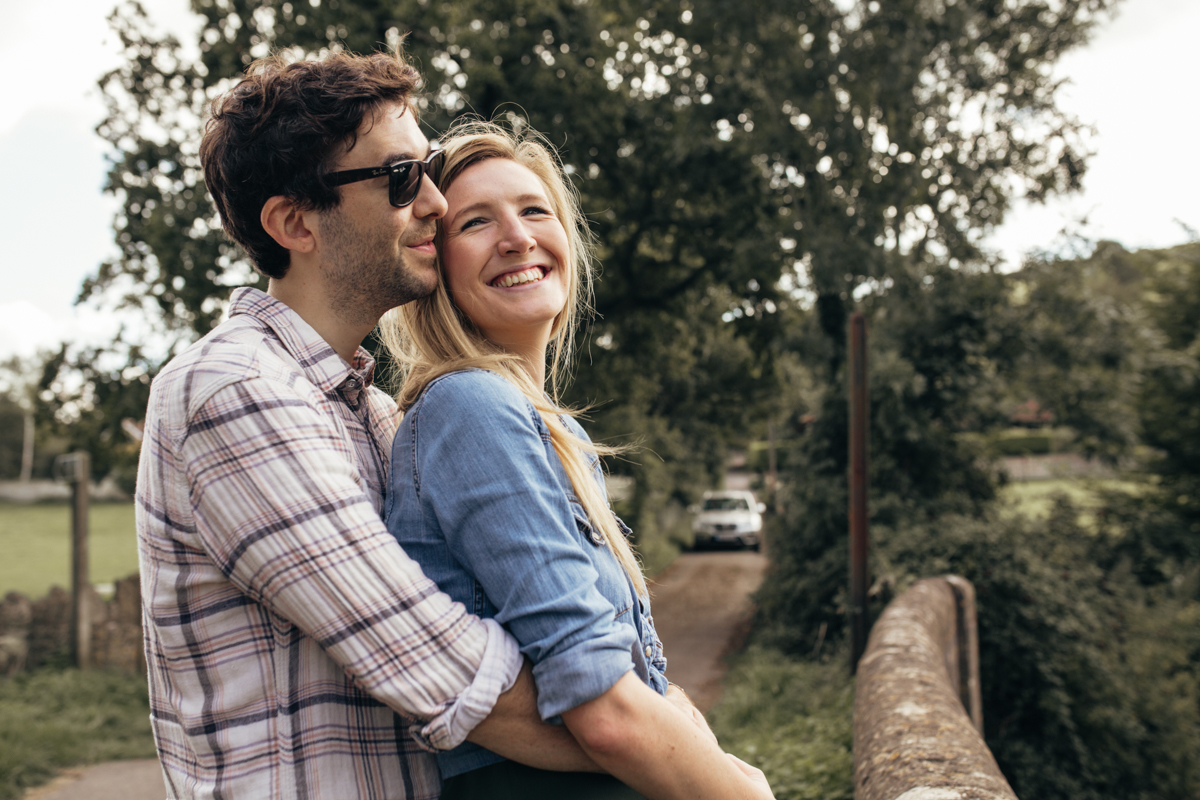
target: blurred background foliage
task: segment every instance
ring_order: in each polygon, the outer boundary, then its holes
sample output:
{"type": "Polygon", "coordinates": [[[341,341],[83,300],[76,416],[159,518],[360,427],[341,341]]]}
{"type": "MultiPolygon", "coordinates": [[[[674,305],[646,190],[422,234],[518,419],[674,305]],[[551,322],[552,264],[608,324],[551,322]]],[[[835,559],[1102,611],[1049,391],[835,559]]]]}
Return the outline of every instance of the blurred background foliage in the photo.
{"type": "Polygon", "coordinates": [[[1030,256],[1019,271],[1003,273],[980,241],[1018,195],[1038,198],[1078,188],[1088,161],[1087,128],[1058,108],[1050,68],[1112,10],[1110,0],[981,0],[977,2],[627,2],[623,0],[192,0],[204,29],[189,47],[159,35],[135,1],[120,5],[112,18],[127,60],[102,80],[110,115],[97,131],[114,146],[108,188],[122,203],[114,225],[120,255],[84,283],[81,301],[141,310],[166,345],[153,347],[124,335],[103,351],[67,347],[35,366],[32,390],[6,389],[0,414],[36,413],[39,438],[92,449],[96,471],[132,480],[137,454],[121,436],[122,419],[140,419],[150,380],[164,361],[219,322],[232,287],[263,284],[221,232],[200,175],[197,148],[205,108],[255,58],[285,47],[301,57],[340,47],[365,53],[401,41],[427,77],[422,119],[433,136],[464,113],[534,126],[558,145],[601,243],[603,273],[570,402],[591,405],[592,436],[641,448],[608,468],[634,480],[620,510],[636,531],[650,571],[668,563],[688,537],[687,505],[721,480],[731,447],[760,456],[769,421],[780,438],[780,515],[772,521],[771,572],[759,595],[758,656],[740,668],[753,691],[723,711],[722,731],[748,747],[766,747],[745,724],[801,684],[823,693],[804,714],[827,741],[769,755],[792,797],[842,796],[849,784],[843,729],[831,724],[846,689],[807,660],[837,652],[844,623],[846,492],[845,326],[851,310],[864,311],[870,325],[873,611],[918,577],[954,570],[974,581],[979,593],[988,742],[1019,795],[1044,798],[1196,797],[1200,791],[1200,509],[1200,244],[1133,253],[1112,242],[1080,242],[1030,256]],[[1013,515],[999,455],[1041,451],[1072,452],[1123,477],[1093,492],[1085,514],[1064,495],[1043,516],[1013,515]],[[832,768],[845,771],[845,785],[826,790],[832,768]]]}
{"type": "MultiPolygon", "coordinates": [[[[1101,241],[1086,258],[1031,257],[1017,273],[927,268],[916,282],[897,276],[892,287],[861,302],[871,326],[872,613],[918,578],[952,571],[969,578],[978,592],[986,739],[1019,797],[1195,797],[1200,790],[1200,599],[1200,516],[1197,512],[1197,334],[1200,243],[1133,253],[1101,241]],[[1015,418],[1029,424],[1029,398],[1035,398],[1041,424],[1027,430],[1051,445],[1110,464],[1122,480],[1094,483],[1086,510],[1062,493],[1047,514],[1012,514],[1016,486],[1005,486],[995,460],[1015,418]]],[[[785,512],[770,546],[775,569],[760,592],[759,641],[800,657],[812,652],[823,626],[833,635],[845,625],[847,542],[845,381],[840,373],[821,387],[812,422],[792,412],[785,466],[785,512]]]]}
{"type": "MultiPolygon", "coordinates": [[[[848,3],[632,3],[619,0],[496,0],[461,4],[431,0],[194,0],[204,28],[190,48],[157,34],[137,2],[121,4],[111,18],[127,60],[101,81],[110,112],[97,131],[115,147],[108,187],[122,202],[114,227],[121,257],[102,265],[81,291],[82,300],[142,310],[175,351],[215,325],[234,285],[262,285],[238,249],[224,238],[202,182],[197,154],[204,109],[255,58],[285,47],[300,57],[337,47],[366,52],[403,42],[428,79],[421,115],[433,134],[464,113],[530,124],[559,145],[601,243],[604,272],[572,402],[597,402],[592,434],[643,442],[647,457],[610,467],[639,479],[626,511],[644,537],[663,538],[688,501],[720,475],[727,450],[782,410],[780,375],[828,381],[838,369],[845,318],[855,296],[932,262],[951,269],[981,260],[979,240],[1018,191],[1037,197],[1077,187],[1086,154],[1083,125],[1057,110],[1047,68],[1106,12],[1107,0],[953,4],[920,2],[848,3]],[[822,359],[792,357],[787,332],[813,315],[822,359]]],[[[98,409],[143,392],[157,365],[133,342],[120,341],[106,354],[64,352],[42,383],[55,418],[86,424],[71,436],[117,440],[125,408],[79,417],[76,408],[98,409]]]]}

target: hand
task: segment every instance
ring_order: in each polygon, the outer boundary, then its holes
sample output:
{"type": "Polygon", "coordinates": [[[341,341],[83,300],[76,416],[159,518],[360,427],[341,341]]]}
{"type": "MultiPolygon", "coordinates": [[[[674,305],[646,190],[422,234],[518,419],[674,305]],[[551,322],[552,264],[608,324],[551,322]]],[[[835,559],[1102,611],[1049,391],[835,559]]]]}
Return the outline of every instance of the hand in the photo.
{"type": "Polygon", "coordinates": [[[774,797],[764,773],[759,769],[743,761],[734,755],[729,753],[724,754],[734,762],[735,766],[755,784],[766,792],[766,797],[774,797]]]}
{"type": "Polygon", "coordinates": [[[669,684],[665,698],[692,720],[694,724],[704,732],[709,740],[719,745],[704,716],[692,703],[684,691],[675,684],[669,684]]]}

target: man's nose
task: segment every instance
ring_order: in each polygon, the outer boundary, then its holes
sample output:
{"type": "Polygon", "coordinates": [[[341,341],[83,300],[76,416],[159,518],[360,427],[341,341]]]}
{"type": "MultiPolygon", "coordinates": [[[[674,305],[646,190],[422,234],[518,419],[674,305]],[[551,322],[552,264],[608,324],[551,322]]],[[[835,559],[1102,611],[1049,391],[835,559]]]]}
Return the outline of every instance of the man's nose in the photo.
{"type": "Polygon", "coordinates": [[[422,181],[416,198],[413,203],[413,215],[422,219],[438,219],[443,217],[447,210],[447,201],[428,175],[422,175],[422,181]]]}

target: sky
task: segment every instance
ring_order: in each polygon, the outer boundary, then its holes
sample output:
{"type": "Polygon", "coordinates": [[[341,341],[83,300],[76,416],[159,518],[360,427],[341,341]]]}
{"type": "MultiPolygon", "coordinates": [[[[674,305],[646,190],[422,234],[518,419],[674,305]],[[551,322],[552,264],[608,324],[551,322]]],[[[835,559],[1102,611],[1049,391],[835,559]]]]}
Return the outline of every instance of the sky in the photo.
{"type": "MultiPolygon", "coordinates": [[[[0,254],[0,360],[16,354],[25,357],[64,340],[103,342],[120,324],[113,313],[74,304],[82,281],[115,252],[110,228],[117,202],[103,193],[106,145],[93,131],[104,115],[96,80],[118,63],[117,48],[105,22],[112,0],[56,0],[52,3],[0,0],[0,74],[11,76],[0,93],[0,240],[5,244],[0,254]],[[47,52],[43,39],[28,32],[55,30],[55,52],[47,52]]],[[[1066,79],[1059,105],[1097,129],[1083,193],[1040,205],[1018,204],[988,241],[1014,269],[1029,250],[1051,248],[1065,228],[1093,239],[1114,239],[1129,248],[1170,246],[1184,242],[1200,225],[1200,53],[1200,3],[1195,0],[1124,0],[1116,19],[1100,28],[1089,45],[1065,56],[1054,75],[1066,79]]],[[[142,0],[153,22],[183,40],[194,39],[200,24],[184,0],[142,0]]]]}

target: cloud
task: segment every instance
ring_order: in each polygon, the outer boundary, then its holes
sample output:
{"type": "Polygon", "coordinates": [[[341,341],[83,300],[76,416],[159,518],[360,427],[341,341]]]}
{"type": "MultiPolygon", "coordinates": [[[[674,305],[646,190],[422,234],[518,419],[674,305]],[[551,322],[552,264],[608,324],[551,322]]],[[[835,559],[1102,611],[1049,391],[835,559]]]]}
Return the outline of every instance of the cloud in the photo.
{"type": "MultiPolygon", "coordinates": [[[[112,313],[88,307],[77,307],[59,315],[53,315],[24,299],[0,303],[0,356],[18,355],[26,358],[45,350],[56,350],[65,342],[86,345],[97,345],[113,341],[122,323],[129,327],[138,323],[138,317],[128,312],[112,313]]],[[[152,341],[153,335],[146,330],[144,338],[152,341]]]]}
{"type": "Polygon", "coordinates": [[[100,193],[105,174],[104,145],[93,133],[91,122],[84,114],[55,108],[29,110],[12,129],[0,136],[0,183],[6,190],[0,193],[0,240],[4,241],[5,293],[8,299],[22,298],[54,317],[68,314],[84,277],[94,272],[103,259],[115,253],[110,222],[116,207],[115,200],[100,193]]]}
{"type": "Polygon", "coordinates": [[[1191,0],[1132,0],[1122,5],[1116,21],[1099,26],[1090,45],[1066,55],[1054,73],[1057,78],[1067,78],[1059,97],[1061,107],[1097,129],[1081,194],[1051,199],[1045,206],[1018,202],[991,239],[991,245],[1001,250],[1012,268],[1018,266],[1023,252],[1053,246],[1056,234],[1065,227],[1079,229],[1082,218],[1089,224],[1080,231],[1089,238],[1115,240],[1130,248],[1171,246],[1186,241],[1185,231],[1175,220],[1200,228],[1200,195],[1193,189],[1200,180],[1200,158],[1196,158],[1195,132],[1200,126],[1200,105],[1190,100],[1196,94],[1194,39],[1200,28],[1200,5],[1191,0]]]}
{"type": "Polygon", "coordinates": [[[53,347],[57,343],[56,332],[61,328],[49,314],[25,300],[19,300],[14,302],[0,303],[0,353],[7,355],[13,354],[25,357],[33,356],[38,350],[53,347]]]}

